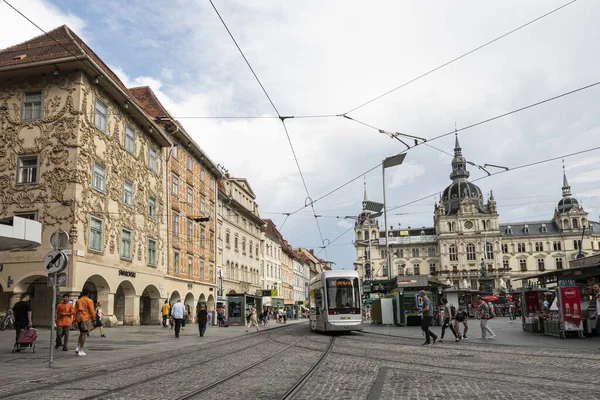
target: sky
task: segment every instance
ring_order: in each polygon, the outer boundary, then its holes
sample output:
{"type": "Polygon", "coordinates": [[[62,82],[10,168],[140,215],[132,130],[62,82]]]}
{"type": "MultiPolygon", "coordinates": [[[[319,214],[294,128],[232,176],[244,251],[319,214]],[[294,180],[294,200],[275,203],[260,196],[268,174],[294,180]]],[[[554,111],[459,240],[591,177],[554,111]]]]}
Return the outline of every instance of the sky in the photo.
{"type": "MultiPolygon", "coordinates": [[[[128,1],[77,2],[69,0],[8,0],[14,6],[46,31],[66,23],[130,86],[150,85],[164,104],[215,162],[225,166],[233,176],[247,178],[257,196],[261,217],[273,219],[285,238],[295,247],[318,248],[335,240],[319,256],[335,263],[334,268],[352,269],[355,260],[353,220],[344,217],[359,215],[365,182],[370,200],[382,201],[382,173],[379,167],[360,177],[387,157],[407,149],[401,142],[344,117],[290,118],[285,121],[306,185],[305,189],[282,123],[277,118],[202,119],[193,117],[265,117],[277,115],[208,1],[128,1]],[[321,232],[309,207],[286,219],[285,215],[306,205],[308,194],[314,200],[356,177],[355,181],[314,204],[321,232]]],[[[282,116],[340,115],[562,5],[570,0],[498,1],[457,0],[424,2],[376,1],[297,1],[213,1],[282,116]]],[[[544,18],[347,115],[380,129],[429,139],[599,81],[597,44],[600,40],[600,2],[579,0],[544,18]]],[[[508,167],[510,171],[477,181],[484,194],[494,190],[501,222],[550,220],[561,194],[563,163],[559,160],[511,171],[515,167],[600,146],[600,127],[597,108],[600,85],[463,131],[458,133],[464,156],[476,165],[493,164],[508,167]]],[[[388,207],[424,200],[390,211],[389,225],[405,227],[433,226],[433,205],[450,180],[454,134],[428,143],[409,150],[403,165],[386,170],[388,207]]],[[[594,221],[600,219],[600,150],[565,158],[566,172],[575,195],[594,221]]],[[[0,49],[41,34],[33,25],[0,1],[0,49]]],[[[485,172],[469,165],[471,180],[487,176],[485,172]]]]}

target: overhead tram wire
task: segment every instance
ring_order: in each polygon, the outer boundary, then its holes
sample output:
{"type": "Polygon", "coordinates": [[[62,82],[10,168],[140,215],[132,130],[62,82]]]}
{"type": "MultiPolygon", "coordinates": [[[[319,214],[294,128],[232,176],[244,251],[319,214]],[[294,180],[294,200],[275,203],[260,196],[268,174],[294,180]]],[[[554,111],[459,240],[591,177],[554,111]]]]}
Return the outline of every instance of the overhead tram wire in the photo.
{"type": "MultiPolygon", "coordinates": [[[[235,45],[250,70],[255,78],[272,107],[281,121],[297,167],[304,187],[306,192],[307,198],[304,200],[310,200],[309,206],[310,204],[314,215],[321,241],[324,245],[324,240],[321,229],[311,197],[302,171],[289,133],[284,119],[291,117],[282,116],[255,72],[241,48],[227,25],[214,4],[212,0],[209,0],[210,3],[235,45]]],[[[279,229],[282,230],[283,224],[279,229]]],[[[325,254],[327,259],[327,253],[325,254]]]]}
{"type": "Polygon", "coordinates": [[[329,247],[339,239],[345,235],[351,230],[355,227],[352,225],[345,231],[341,234],[339,235],[333,240],[326,245],[321,246],[321,249],[317,252],[316,256],[318,256],[322,250],[326,252],[326,248],[329,247]]]}
{"type": "Polygon", "coordinates": [[[540,16],[512,30],[473,49],[457,57],[406,82],[382,94],[377,96],[370,100],[344,113],[344,114],[348,114],[368,105],[396,91],[407,86],[412,83],[425,77],[469,55],[494,43],[550,15],[576,2],[578,0],[573,0],[540,16]]]}
{"type": "MultiPolygon", "coordinates": [[[[413,148],[421,145],[428,144],[431,142],[453,134],[467,130],[484,124],[543,104],[596,86],[600,85],[600,81],[598,81],[593,83],[552,97],[508,112],[472,124],[428,139],[424,142],[416,144],[408,149],[403,150],[399,154],[404,153],[413,148]]],[[[321,196],[313,201],[313,204],[329,196],[357,180],[376,169],[381,168],[382,163],[378,164],[341,185],[321,196]]],[[[371,125],[355,119],[346,117],[346,119],[357,122],[378,131],[382,131],[382,130],[371,125]]],[[[290,213],[290,217],[304,209],[309,205],[305,205],[290,213]]],[[[405,204],[397,207],[401,207],[408,204],[405,204]]],[[[428,196],[420,200],[425,200],[428,196]]],[[[437,193],[432,195],[433,196],[439,193],[437,193]]]]}

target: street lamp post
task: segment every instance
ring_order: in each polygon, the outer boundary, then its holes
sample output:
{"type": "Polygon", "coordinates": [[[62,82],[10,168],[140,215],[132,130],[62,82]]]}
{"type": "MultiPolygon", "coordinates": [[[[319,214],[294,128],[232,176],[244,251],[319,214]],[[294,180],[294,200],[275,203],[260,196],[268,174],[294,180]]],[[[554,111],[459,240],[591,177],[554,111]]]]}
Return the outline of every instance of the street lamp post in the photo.
{"type": "Polygon", "coordinates": [[[393,156],[388,157],[382,161],[382,165],[383,187],[383,199],[384,203],[383,210],[385,214],[384,218],[385,224],[385,233],[386,239],[385,243],[386,247],[386,263],[388,270],[388,279],[390,279],[392,271],[391,256],[389,249],[389,235],[388,214],[386,206],[386,196],[385,173],[385,169],[402,164],[406,155],[405,153],[401,153],[393,156]]]}

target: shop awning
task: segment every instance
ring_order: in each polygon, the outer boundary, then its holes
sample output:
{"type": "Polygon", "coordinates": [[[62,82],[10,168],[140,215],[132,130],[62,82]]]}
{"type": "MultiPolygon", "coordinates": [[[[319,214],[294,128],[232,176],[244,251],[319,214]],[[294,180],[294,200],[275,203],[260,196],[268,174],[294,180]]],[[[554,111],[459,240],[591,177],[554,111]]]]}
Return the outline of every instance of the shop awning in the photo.
{"type": "Polygon", "coordinates": [[[525,281],[533,279],[536,279],[543,285],[556,282],[559,280],[571,280],[580,281],[588,279],[588,278],[600,276],[600,265],[590,265],[586,266],[575,267],[561,270],[555,270],[522,278],[519,279],[525,281]]]}

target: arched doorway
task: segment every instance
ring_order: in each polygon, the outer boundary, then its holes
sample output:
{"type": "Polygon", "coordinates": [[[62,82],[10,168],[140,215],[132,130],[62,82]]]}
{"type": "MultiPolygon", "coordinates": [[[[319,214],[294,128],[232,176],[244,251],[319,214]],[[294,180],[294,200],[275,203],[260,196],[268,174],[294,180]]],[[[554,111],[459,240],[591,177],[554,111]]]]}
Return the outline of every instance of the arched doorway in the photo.
{"type": "Polygon", "coordinates": [[[233,295],[237,294],[235,290],[234,291],[233,289],[229,291],[228,294],[232,294],[233,295]]]}
{"type": "Polygon", "coordinates": [[[160,292],[154,285],[148,285],[144,290],[140,298],[140,306],[139,313],[141,325],[156,325],[161,324],[161,320],[160,315],[161,311],[160,292]]]}
{"type": "Polygon", "coordinates": [[[24,279],[15,286],[14,293],[17,297],[26,292],[30,294],[30,301],[32,308],[32,322],[34,326],[46,327],[52,325],[51,317],[52,289],[47,286],[47,276],[34,275],[24,279]]]}
{"type": "Polygon", "coordinates": [[[192,293],[188,293],[185,298],[184,303],[184,305],[188,314],[189,322],[192,323],[195,321],[196,308],[194,302],[194,297],[192,293]]]}
{"type": "Polygon", "coordinates": [[[207,304],[207,310],[211,311],[214,310],[215,310],[215,304],[214,297],[211,293],[208,297],[207,304]]]}
{"type": "Polygon", "coordinates": [[[171,295],[169,301],[169,305],[170,303],[171,307],[179,300],[181,300],[181,297],[178,291],[173,291],[171,295]]]}
{"type": "Polygon", "coordinates": [[[98,301],[102,301],[105,310],[108,305],[109,296],[110,290],[109,285],[105,279],[99,275],[92,275],[84,282],[83,289],[88,291],[88,297],[94,301],[96,305],[98,301]]]}
{"type": "Polygon", "coordinates": [[[118,324],[127,325],[135,325],[139,324],[139,311],[136,305],[136,294],[132,283],[128,281],[122,281],[117,289],[114,299],[114,316],[118,319],[118,324]]]}

